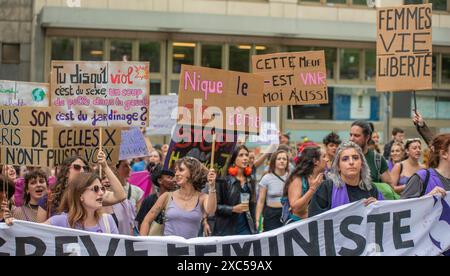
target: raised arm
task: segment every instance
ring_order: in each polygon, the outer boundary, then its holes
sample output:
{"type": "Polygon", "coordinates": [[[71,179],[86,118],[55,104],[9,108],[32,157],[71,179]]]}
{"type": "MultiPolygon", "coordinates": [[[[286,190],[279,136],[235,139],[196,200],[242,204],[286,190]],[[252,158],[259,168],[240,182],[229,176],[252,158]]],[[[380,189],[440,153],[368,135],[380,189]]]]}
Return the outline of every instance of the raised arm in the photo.
{"type": "Polygon", "coordinates": [[[103,204],[105,206],[111,206],[115,204],[119,203],[125,200],[127,196],[121,183],[117,177],[108,165],[106,160],[106,156],[103,151],[99,151],[97,156],[98,160],[98,163],[102,168],[103,173],[105,173],[111,185],[112,192],[109,192],[104,195],[103,204]]]}

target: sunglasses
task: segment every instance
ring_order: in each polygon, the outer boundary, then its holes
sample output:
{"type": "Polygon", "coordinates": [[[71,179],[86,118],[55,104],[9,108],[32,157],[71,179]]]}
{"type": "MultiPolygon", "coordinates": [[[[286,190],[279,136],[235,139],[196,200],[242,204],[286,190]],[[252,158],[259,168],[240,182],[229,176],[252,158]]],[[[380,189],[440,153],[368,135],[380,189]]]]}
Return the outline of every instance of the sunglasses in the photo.
{"type": "Polygon", "coordinates": [[[106,188],[102,186],[96,185],[91,188],[88,189],[96,193],[99,193],[100,189],[104,194],[106,192],[106,188]]]}
{"type": "Polygon", "coordinates": [[[90,170],[89,166],[82,166],[78,164],[73,164],[71,167],[77,171],[81,171],[82,168],[84,171],[88,171],[90,170]]]}

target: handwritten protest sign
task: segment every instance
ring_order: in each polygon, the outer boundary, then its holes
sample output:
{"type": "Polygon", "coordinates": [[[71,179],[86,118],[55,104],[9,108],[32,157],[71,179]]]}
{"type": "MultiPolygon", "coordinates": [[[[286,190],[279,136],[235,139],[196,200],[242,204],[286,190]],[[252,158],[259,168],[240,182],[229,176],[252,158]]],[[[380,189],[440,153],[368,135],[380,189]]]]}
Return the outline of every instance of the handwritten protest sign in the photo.
{"type": "Polygon", "coordinates": [[[426,4],[424,5],[409,5],[392,8],[383,8],[378,10],[377,15],[377,67],[376,90],[381,91],[427,90],[432,88],[432,4],[426,4]]]}
{"type": "Polygon", "coordinates": [[[127,127],[135,126],[144,127],[148,125],[149,92],[149,62],[89,62],[67,61],[52,61],[51,88],[51,103],[54,114],[53,124],[61,126],[127,127]]]}
{"type": "Polygon", "coordinates": [[[238,130],[243,132],[258,133],[258,129],[261,121],[259,109],[261,104],[258,100],[258,94],[260,94],[263,88],[263,77],[252,74],[220,70],[194,66],[182,65],[181,76],[179,91],[179,101],[178,106],[181,108],[178,113],[178,124],[189,125],[204,126],[212,128],[232,130],[238,130]]]}
{"type": "Polygon", "coordinates": [[[24,106],[45,107],[49,107],[49,84],[43,83],[22,82],[10,81],[0,81],[0,106],[24,106]]]}
{"type": "MultiPolygon", "coordinates": [[[[205,128],[195,127],[187,128],[189,127],[177,128],[180,131],[175,131],[172,138],[166,158],[164,167],[169,168],[173,170],[177,160],[187,156],[196,158],[208,168],[210,167],[212,146],[212,136],[211,131],[205,128]]],[[[224,175],[227,162],[231,155],[236,145],[237,138],[235,134],[227,134],[222,130],[216,129],[216,136],[214,168],[219,175],[224,175]]]]}
{"type": "MultiPolygon", "coordinates": [[[[22,107],[4,107],[0,112],[0,164],[35,166],[45,166],[52,167],[61,164],[64,159],[73,155],[77,154],[84,158],[90,163],[96,163],[97,153],[99,145],[100,129],[86,128],[72,128],[50,127],[51,119],[49,108],[22,107]]],[[[120,129],[108,128],[103,128],[103,139],[102,143],[108,162],[115,163],[118,161],[121,137],[120,134],[120,129]]]]}
{"type": "Polygon", "coordinates": [[[264,106],[297,105],[320,104],[325,104],[329,102],[328,96],[326,70],[325,56],[324,51],[310,51],[306,52],[299,52],[281,53],[265,55],[257,55],[252,57],[253,72],[264,77],[265,81],[263,93],[259,93],[264,106]]]}
{"type": "Polygon", "coordinates": [[[171,135],[173,127],[176,125],[176,118],[178,103],[178,95],[170,95],[168,96],[150,96],[150,117],[149,126],[147,129],[147,135],[171,135]],[[173,118],[172,116],[173,111],[175,116],[173,118]]]}
{"type": "Polygon", "coordinates": [[[122,130],[122,137],[120,147],[120,153],[119,160],[125,160],[135,158],[144,157],[149,155],[148,149],[143,135],[139,128],[132,128],[129,130],[122,130]]]}

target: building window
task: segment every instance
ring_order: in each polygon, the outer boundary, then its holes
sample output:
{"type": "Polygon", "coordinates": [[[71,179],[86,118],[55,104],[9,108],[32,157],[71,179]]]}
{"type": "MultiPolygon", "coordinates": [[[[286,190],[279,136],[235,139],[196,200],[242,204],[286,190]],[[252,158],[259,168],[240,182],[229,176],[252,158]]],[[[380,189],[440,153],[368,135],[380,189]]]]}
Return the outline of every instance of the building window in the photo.
{"type": "Polygon", "coordinates": [[[160,72],[161,52],[161,44],[158,42],[142,42],[141,40],[139,48],[139,61],[146,61],[150,62],[150,72],[160,72]]]}
{"type": "Polygon", "coordinates": [[[405,5],[412,4],[426,4],[428,3],[433,4],[432,9],[433,7],[433,11],[448,11],[448,0],[405,0],[404,3],[405,5]]]}
{"type": "Polygon", "coordinates": [[[229,70],[234,71],[245,72],[249,72],[250,58],[250,51],[252,46],[250,45],[242,45],[234,46],[236,45],[232,45],[228,48],[230,48],[230,52],[229,57],[230,55],[229,66],[229,70]]]}
{"type": "MultiPolygon", "coordinates": [[[[194,65],[194,52],[196,45],[196,43],[195,43],[174,42],[172,46],[173,46],[173,73],[180,73],[181,71],[181,65],[183,64],[190,65],[194,65]]],[[[178,90],[178,85],[177,88],[178,90]]]]}
{"type": "Polygon", "coordinates": [[[161,93],[161,81],[159,80],[151,80],[150,83],[150,95],[160,95],[161,93]]]}
{"type": "Polygon", "coordinates": [[[201,49],[201,65],[204,67],[215,68],[219,69],[222,68],[222,46],[220,45],[216,45],[202,44],[201,49]]]}
{"type": "Polygon", "coordinates": [[[73,60],[74,58],[74,41],[73,39],[63,38],[55,38],[51,40],[51,60],[73,60]]]}
{"type": "Polygon", "coordinates": [[[358,49],[340,49],[340,79],[343,80],[350,80],[359,79],[360,55],[360,50],[358,49]]]}
{"type": "Polygon", "coordinates": [[[1,63],[6,64],[20,64],[20,44],[14,44],[4,43],[0,45],[2,45],[2,49],[1,58],[2,58],[1,63]]]}
{"type": "Polygon", "coordinates": [[[354,5],[367,6],[367,0],[353,0],[352,3],[354,5]]]}
{"type": "Polygon", "coordinates": [[[442,57],[442,83],[446,84],[450,84],[450,54],[443,54],[442,57]]]}
{"type": "Polygon", "coordinates": [[[179,87],[180,81],[178,80],[171,80],[171,86],[170,93],[178,94],[179,87]]]}
{"type": "MultiPolygon", "coordinates": [[[[334,87],[328,87],[329,104],[319,105],[311,105],[293,106],[293,111],[294,119],[318,120],[333,120],[333,95],[334,87]]],[[[288,105],[287,114],[288,119],[292,118],[291,106],[288,105]]]]}
{"type": "Polygon", "coordinates": [[[335,70],[337,62],[337,49],[335,48],[323,48],[325,55],[326,64],[327,76],[328,79],[334,79],[335,77],[335,70]]]}
{"type": "Polygon", "coordinates": [[[267,46],[257,45],[256,47],[255,45],[256,54],[259,55],[263,55],[268,54],[277,53],[279,52],[279,48],[276,46],[267,46]]]}
{"type": "Polygon", "coordinates": [[[347,2],[347,0],[326,0],[326,3],[329,4],[346,4],[347,2]]]}
{"type": "Polygon", "coordinates": [[[436,75],[437,67],[437,55],[439,54],[433,54],[432,59],[432,82],[434,83],[436,82],[436,78],[437,74],[436,75]]]}
{"type": "Polygon", "coordinates": [[[101,61],[103,60],[104,52],[104,40],[102,39],[81,39],[81,60],[90,61],[101,61]]]}
{"type": "Polygon", "coordinates": [[[347,121],[354,120],[361,120],[380,121],[380,100],[379,96],[374,89],[370,88],[339,87],[334,88],[334,99],[333,103],[329,102],[333,107],[334,112],[333,116],[333,120],[343,120],[347,121]]]}
{"type": "Polygon", "coordinates": [[[376,50],[374,49],[366,49],[365,52],[365,80],[370,81],[375,81],[376,75],[376,50]]]}
{"type": "Polygon", "coordinates": [[[287,46],[286,48],[287,52],[298,52],[311,51],[312,49],[312,47],[302,46],[287,46]]]}
{"type": "Polygon", "coordinates": [[[131,41],[121,40],[113,40],[111,41],[110,54],[110,61],[131,61],[132,59],[132,43],[131,41]]]}

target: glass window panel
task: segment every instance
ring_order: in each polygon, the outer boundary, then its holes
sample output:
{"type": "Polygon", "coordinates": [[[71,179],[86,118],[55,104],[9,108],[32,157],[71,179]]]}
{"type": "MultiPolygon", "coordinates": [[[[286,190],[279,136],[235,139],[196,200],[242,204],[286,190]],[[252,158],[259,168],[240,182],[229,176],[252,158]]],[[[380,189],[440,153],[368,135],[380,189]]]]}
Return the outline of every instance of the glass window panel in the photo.
{"type": "Polygon", "coordinates": [[[270,54],[279,52],[279,51],[278,47],[274,46],[268,46],[259,45],[255,46],[257,56],[258,55],[270,54]]]}
{"type": "Polygon", "coordinates": [[[54,60],[73,60],[74,56],[74,41],[73,39],[63,38],[53,38],[51,42],[52,46],[51,59],[54,60]]]}
{"type": "Polygon", "coordinates": [[[160,95],[161,93],[161,81],[159,80],[151,80],[150,83],[150,95],[160,95]]]}
{"type": "Polygon", "coordinates": [[[194,52],[196,45],[195,43],[190,43],[174,42],[173,45],[173,73],[180,73],[181,71],[181,65],[184,64],[189,65],[193,65],[194,63],[194,52]]]}
{"type": "Polygon", "coordinates": [[[347,80],[355,79],[359,79],[359,70],[360,54],[360,50],[358,49],[341,49],[340,54],[340,79],[347,80]]]}
{"type": "Polygon", "coordinates": [[[352,3],[354,5],[360,5],[367,6],[367,0],[353,0],[352,3]]]}
{"type": "Polygon", "coordinates": [[[447,11],[447,0],[429,0],[429,4],[430,3],[434,4],[432,6],[433,10],[446,11],[447,11]]]}
{"type": "Polygon", "coordinates": [[[81,60],[90,61],[101,61],[103,60],[104,50],[104,44],[103,39],[82,39],[81,42],[81,60]]]}
{"type": "Polygon", "coordinates": [[[301,2],[313,2],[320,3],[321,0],[301,0],[301,2]]]}
{"type": "Polygon", "coordinates": [[[405,5],[412,4],[422,4],[426,1],[420,0],[405,0],[404,3],[405,5]]]}
{"type": "Polygon", "coordinates": [[[366,49],[365,52],[365,80],[370,81],[374,81],[376,76],[376,50],[374,49],[366,49]]]}
{"type": "Polygon", "coordinates": [[[178,94],[178,92],[180,81],[178,80],[171,80],[171,86],[170,93],[173,93],[178,94]]]}
{"type": "Polygon", "coordinates": [[[325,0],[328,2],[326,3],[333,4],[346,4],[347,0],[325,0]]]}
{"type": "Polygon", "coordinates": [[[213,45],[203,44],[201,48],[202,52],[201,61],[202,66],[211,68],[215,68],[219,69],[222,68],[222,46],[220,45],[213,45]]]}
{"type": "MultiPolygon", "coordinates": [[[[333,95],[334,87],[328,87],[329,104],[317,105],[313,105],[293,106],[294,118],[297,119],[320,120],[332,120],[333,95]]],[[[288,119],[291,119],[291,106],[288,106],[287,111],[287,115],[288,119]]]]}
{"type": "Polygon", "coordinates": [[[446,97],[438,97],[437,106],[437,118],[440,119],[450,119],[450,98],[446,97]]]}
{"type": "Polygon", "coordinates": [[[312,47],[304,46],[287,46],[287,52],[296,52],[311,51],[313,48],[312,47]]]}
{"type": "Polygon", "coordinates": [[[435,82],[436,82],[437,62],[437,54],[433,54],[432,59],[432,81],[435,82]]]}
{"type": "Polygon", "coordinates": [[[158,42],[140,42],[139,52],[139,61],[149,61],[150,63],[150,72],[160,72],[160,62],[161,56],[160,52],[161,48],[161,44],[158,42]]]}
{"type": "Polygon", "coordinates": [[[443,54],[442,57],[442,83],[450,84],[450,54],[443,54]]]}
{"type": "Polygon", "coordinates": [[[333,102],[334,109],[333,120],[367,120],[376,121],[380,120],[380,96],[375,91],[375,89],[369,89],[349,87],[336,87],[334,93],[334,104],[333,102]]]}
{"type": "MultiPolygon", "coordinates": [[[[327,78],[330,79],[334,79],[335,75],[335,67],[337,60],[337,49],[335,48],[323,48],[323,49],[325,52],[326,66],[327,74],[327,78]]],[[[316,50],[320,50],[322,49],[318,49],[316,50]]]]}
{"type": "Polygon", "coordinates": [[[250,52],[251,46],[249,45],[242,45],[236,46],[232,45],[231,47],[230,45],[230,54],[229,69],[233,71],[248,72],[249,72],[250,52]]]}
{"type": "Polygon", "coordinates": [[[110,60],[113,61],[131,61],[132,53],[132,43],[131,41],[121,40],[112,40],[111,42],[110,55],[110,60]]]}

